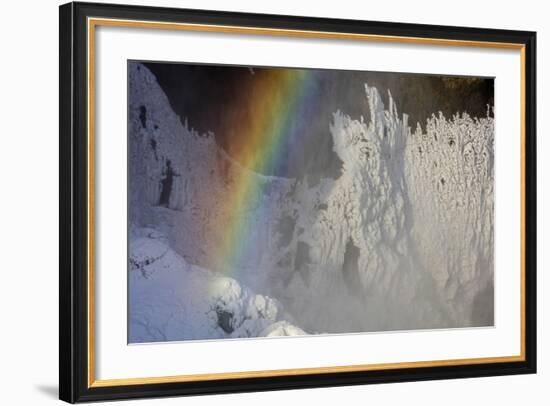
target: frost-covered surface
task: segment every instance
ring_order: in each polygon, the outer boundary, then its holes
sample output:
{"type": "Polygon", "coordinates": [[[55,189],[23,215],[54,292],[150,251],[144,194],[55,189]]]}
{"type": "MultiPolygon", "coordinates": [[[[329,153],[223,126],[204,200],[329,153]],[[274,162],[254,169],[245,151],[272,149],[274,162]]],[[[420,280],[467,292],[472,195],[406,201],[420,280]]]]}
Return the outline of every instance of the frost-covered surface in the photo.
{"type": "Polygon", "coordinates": [[[339,179],[323,179],[312,187],[306,178],[300,180],[261,176],[242,167],[217,146],[213,134],[198,134],[176,116],[152,74],[143,65],[131,64],[129,73],[130,191],[130,342],[136,342],[294,334],[476,326],[493,325],[493,118],[473,119],[465,115],[448,119],[434,115],[423,129],[410,130],[406,115],[399,116],[392,98],[386,111],[376,89],[365,86],[371,120],[353,120],[341,112],[335,112],[330,130],[338,156],[344,164],[339,179]],[[216,227],[232,214],[223,202],[236,191],[235,180],[245,176],[263,186],[264,196],[244,214],[254,226],[249,230],[256,249],[242,258],[235,271],[226,269],[211,255],[230,235],[216,227]],[[261,208],[266,201],[271,205],[270,217],[261,208]]]}
{"type": "Polygon", "coordinates": [[[210,339],[295,335],[304,335],[303,331],[287,321],[276,300],[266,296],[254,294],[235,280],[190,264],[172,250],[163,236],[153,229],[131,229],[130,235],[129,282],[130,297],[129,304],[129,341],[133,343],[212,338],[210,339]]]}

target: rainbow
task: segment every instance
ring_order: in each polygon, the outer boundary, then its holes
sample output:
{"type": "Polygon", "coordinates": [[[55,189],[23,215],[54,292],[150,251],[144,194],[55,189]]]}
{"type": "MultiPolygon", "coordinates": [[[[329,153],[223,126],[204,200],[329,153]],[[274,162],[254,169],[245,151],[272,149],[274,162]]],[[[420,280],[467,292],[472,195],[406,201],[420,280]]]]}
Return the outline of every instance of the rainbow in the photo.
{"type": "Polygon", "coordinates": [[[255,210],[261,210],[267,218],[272,208],[270,202],[261,201],[269,181],[259,183],[257,173],[268,174],[273,172],[274,168],[284,171],[285,166],[293,159],[292,152],[302,150],[296,145],[304,140],[300,136],[301,130],[307,121],[304,117],[308,105],[316,95],[315,75],[317,71],[298,69],[268,69],[256,73],[249,84],[245,86],[241,100],[234,100],[237,105],[230,108],[243,112],[229,127],[238,129],[231,139],[231,156],[245,167],[252,170],[241,172],[223,203],[223,212],[226,213],[217,231],[222,233],[211,255],[217,269],[234,276],[239,272],[239,266],[247,254],[259,249],[254,240],[254,226],[249,215],[241,215],[255,210]]]}

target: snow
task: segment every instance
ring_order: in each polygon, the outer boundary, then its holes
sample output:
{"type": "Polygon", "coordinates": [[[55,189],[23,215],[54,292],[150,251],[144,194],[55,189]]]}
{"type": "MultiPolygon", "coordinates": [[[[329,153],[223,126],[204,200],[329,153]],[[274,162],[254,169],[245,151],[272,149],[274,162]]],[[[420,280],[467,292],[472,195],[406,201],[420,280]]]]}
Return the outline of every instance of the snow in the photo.
{"type": "Polygon", "coordinates": [[[285,320],[279,304],[273,298],[255,294],[235,280],[189,264],[169,247],[165,238],[153,229],[131,229],[130,240],[129,295],[129,343],[199,339],[233,338],[292,335],[304,335],[304,331],[285,320]]]}
{"type": "Polygon", "coordinates": [[[335,112],[330,129],[335,152],[344,164],[339,179],[323,179],[312,187],[306,179],[290,179],[259,175],[243,167],[218,147],[213,134],[199,134],[175,114],[153,75],[143,65],[129,64],[130,206],[130,342],[140,342],[331,333],[493,325],[493,162],[494,120],[490,117],[476,119],[460,114],[449,119],[434,114],[423,129],[410,130],[407,115],[400,116],[390,94],[386,111],[377,89],[365,85],[371,120],[353,120],[343,112],[335,112]],[[239,215],[248,217],[251,228],[249,239],[255,247],[236,265],[236,270],[225,269],[211,254],[228,236],[216,227],[230,214],[224,204],[227,196],[236,192],[234,180],[244,175],[265,187],[258,205],[239,215]],[[168,203],[160,206],[161,184],[169,163],[175,174],[168,203]],[[265,216],[261,202],[270,202],[270,216],[265,216]]]}

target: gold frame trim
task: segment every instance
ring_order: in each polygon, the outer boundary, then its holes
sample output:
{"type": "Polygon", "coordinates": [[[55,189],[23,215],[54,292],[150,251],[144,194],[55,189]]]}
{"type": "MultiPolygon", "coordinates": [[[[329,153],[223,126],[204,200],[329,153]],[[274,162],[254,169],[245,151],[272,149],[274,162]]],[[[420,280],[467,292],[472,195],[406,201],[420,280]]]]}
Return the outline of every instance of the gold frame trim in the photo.
{"type": "Polygon", "coordinates": [[[525,288],[525,142],[526,132],[525,111],[526,107],[525,82],[526,78],[525,67],[525,44],[511,43],[396,36],[301,30],[221,25],[177,23],[101,18],[88,18],[87,25],[88,61],[87,65],[88,97],[88,266],[87,274],[88,294],[88,388],[110,387],[132,385],[169,383],[264,377],[272,377],[384,370],[400,368],[416,368],[516,362],[526,361],[525,288]],[[510,356],[392,363],[270,370],[180,375],[170,376],[95,380],[95,337],[94,333],[95,321],[95,279],[94,275],[95,209],[94,202],[95,182],[95,31],[96,26],[126,27],[201,32],[209,32],[271,36],[363,41],[441,46],[455,46],[520,50],[520,77],[521,87],[520,116],[521,208],[520,307],[520,355],[510,356]]]}

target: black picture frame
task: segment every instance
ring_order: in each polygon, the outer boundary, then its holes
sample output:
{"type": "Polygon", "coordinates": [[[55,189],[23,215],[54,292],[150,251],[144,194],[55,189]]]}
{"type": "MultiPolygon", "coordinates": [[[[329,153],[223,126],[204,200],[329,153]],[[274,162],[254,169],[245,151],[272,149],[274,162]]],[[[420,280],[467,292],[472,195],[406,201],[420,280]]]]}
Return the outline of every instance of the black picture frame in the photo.
{"type": "Polygon", "coordinates": [[[59,331],[59,399],[72,403],[77,402],[136,398],[259,391],[411,381],[536,373],[536,71],[536,32],[349,20],[195,10],[76,2],[63,5],[59,7],[60,25],[59,43],[60,57],[60,101],[59,112],[60,134],[60,206],[59,331]],[[522,47],[524,54],[524,185],[523,190],[524,266],[524,359],[511,362],[478,363],[374,370],[261,377],[231,378],[199,381],[148,383],[108,386],[90,385],[89,372],[89,321],[88,305],[90,292],[87,275],[89,262],[88,227],[88,208],[89,202],[87,166],[88,86],[87,21],[88,17],[264,28],[278,30],[291,30],[461,41],[516,44],[522,47]]]}

